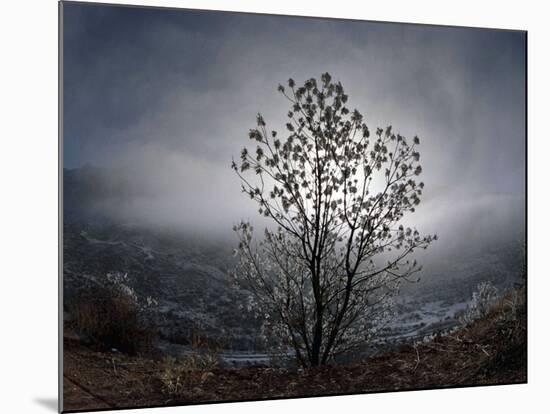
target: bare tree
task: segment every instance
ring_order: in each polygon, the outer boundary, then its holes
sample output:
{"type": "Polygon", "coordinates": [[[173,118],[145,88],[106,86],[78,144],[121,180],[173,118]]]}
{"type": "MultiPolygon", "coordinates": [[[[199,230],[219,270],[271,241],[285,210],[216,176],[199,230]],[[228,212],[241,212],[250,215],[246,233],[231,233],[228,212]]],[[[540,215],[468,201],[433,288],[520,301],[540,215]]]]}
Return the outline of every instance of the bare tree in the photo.
{"type": "Polygon", "coordinates": [[[348,98],[340,82],[333,82],[329,73],[324,73],[319,81],[310,78],[299,88],[291,78],[286,88],[279,84],[278,91],[290,102],[286,138],[279,139],[276,131],[268,131],[263,115],[257,114],[257,127],[249,131],[249,138],[255,142],[253,150],[243,148],[238,162],[233,161],[232,167],[242,181],[242,190],[259,205],[259,213],[271,219],[274,225],[266,228],[264,239],[255,242],[251,223],[242,222],[234,228],[240,240],[236,255],[240,258],[234,274],[237,281],[251,293],[251,306],[265,315],[266,326],[272,335],[294,349],[298,361],[305,367],[325,364],[337,355],[361,345],[370,339],[377,324],[387,310],[386,305],[403,280],[409,280],[420,268],[415,261],[407,260],[414,249],[427,247],[437,236],[421,237],[416,229],[403,226],[400,222],[406,212],[413,212],[419,203],[424,184],[414,181],[421,172],[418,136],[410,145],[403,136],[393,132],[391,126],[376,130],[373,137],[358,110],[350,111],[346,105],[348,98]]]}

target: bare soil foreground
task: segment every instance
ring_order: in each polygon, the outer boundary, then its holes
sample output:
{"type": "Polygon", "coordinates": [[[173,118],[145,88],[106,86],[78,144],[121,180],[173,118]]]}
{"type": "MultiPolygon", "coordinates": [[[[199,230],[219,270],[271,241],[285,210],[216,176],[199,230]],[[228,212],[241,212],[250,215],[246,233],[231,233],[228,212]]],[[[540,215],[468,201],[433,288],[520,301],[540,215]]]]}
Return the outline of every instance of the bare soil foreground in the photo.
{"type": "Polygon", "coordinates": [[[82,344],[67,334],[64,341],[64,411],[72,411],[186,404],[227,401],[326,395],[460,386],[525,383],[527,379],[526,318],[524,305],[511,308],[503,301],[485,317],[452,334],[436,337],[428,342],[403,346],[397,351],[384,353],[355,364],[328,366],[303,370],[261,367],[196,369],[188,368],[181,373],[176,391],[167,389],[167,380],[173,380],[173,373],[165,361],[131,356],[116,352],[98,352],[82,344]]]}

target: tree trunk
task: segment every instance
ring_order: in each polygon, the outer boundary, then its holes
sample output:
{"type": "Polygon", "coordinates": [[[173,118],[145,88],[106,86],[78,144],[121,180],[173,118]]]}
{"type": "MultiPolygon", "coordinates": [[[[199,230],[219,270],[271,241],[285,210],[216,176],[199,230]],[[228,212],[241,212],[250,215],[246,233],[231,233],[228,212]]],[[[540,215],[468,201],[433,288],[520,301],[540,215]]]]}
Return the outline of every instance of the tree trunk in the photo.
{"type": "Polygon", "coordinates": [[[314,333],[312,346],[311,359],[310,361],[312,366],[316,366],[321,365],[321,349],[323,332],[322,323],[322,307],[320,310],[318,306],[317,313],[317,319],[314,328],[314,333]]]}

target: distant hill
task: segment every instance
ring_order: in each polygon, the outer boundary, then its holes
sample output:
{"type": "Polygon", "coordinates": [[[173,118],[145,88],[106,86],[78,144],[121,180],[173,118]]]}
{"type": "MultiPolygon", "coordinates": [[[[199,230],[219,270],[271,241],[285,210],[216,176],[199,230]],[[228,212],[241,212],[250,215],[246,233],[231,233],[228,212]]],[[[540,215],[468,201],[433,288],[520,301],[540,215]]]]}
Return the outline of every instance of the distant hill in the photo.
{"type": "MultiPolygon", "coordinates": [[[[151,312],[162,340],[186,344],[191,332],[199,330],[203,335],[230,348],[241,349],[259,349],[259,322],[240,308],[245,300],[243,294],[232,287],[228,276],[235,263],[232,253],[236,241],[232,239],[188,232],[177,228],[156,228],[128,219],[121,211],[125,205],[130,206],[135,198],[144,195],[143,190],[135,186],[131,178],[117,170],[88,166],[78,169],[64,169],[63,174],[63,195],[64,207],[63,240],[64,300],[68,318],[71,318],[71,306],[79,292],[103,283],[108,273],[118,272],[128,274],[129,284],[142,297],[153,297],[159,303],[151,312]]],[[[508,236],[488,237],[483,240],[464,240],[450,248],[445,245],[445,236],[438,240],[440,254],[435,260],[426,254],[419,260],[425,266],[420,275],[421,283],[403,284],[401,295],[409,301],[403,312],[407,314],[421,308],[424,304],[441,302],[437,307],[443,314],[446,306],[451,310],[454,305],[471,299],[472,293],[480,282],[490,281],[503,291],[511,288],[523,278],[525,251],[521,240],[517,240],[514,232],[508,236]]]]}
{"type": "Polygon", "coordinates": [[[234,346],[246,349],[256,345],[257,324],[252,316],[243,313],[239,306],[244,300],[244,295],[230,286],[228,275],[233,266],[232,245],[228,240],[217,240],[186,233],[176,229],[153,229],[113,217],[108,213],[114,202],[118,204],[130,201],[139,191],[129,188],[125,179],[109,170],[93,167],[85,167],[80,169],[64,170],[64,210],[63,243],[64,299],[67,316],[71,317],[71,306],[80,291],[103,283],[108,273],[119,272],[128,274],[129,284],[142,297],[152,297],[158,301],[158,306],[151,310],[161,337],[171,341],[185,342],[192,330],[199,330],[203,335],[230,342],[234,346]]]}

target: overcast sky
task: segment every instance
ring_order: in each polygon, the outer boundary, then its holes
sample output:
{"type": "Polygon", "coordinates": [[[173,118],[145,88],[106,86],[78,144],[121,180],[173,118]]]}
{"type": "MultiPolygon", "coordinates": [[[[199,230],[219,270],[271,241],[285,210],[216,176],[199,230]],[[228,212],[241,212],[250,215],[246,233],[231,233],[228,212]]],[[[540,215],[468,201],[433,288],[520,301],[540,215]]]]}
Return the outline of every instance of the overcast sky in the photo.
{"type": "Polygon", "coordinates": [[[424,200],[414,220],[421,230],[438,232],[443,241],[503,234],[508,223],[523,223],[525,192],[525,36],[521,32],[211,12],[73,4],[64,3],[64,167],[75,168],[88,164],[121,169],[143,189],[126,214],[149,223],[193,226],[204,232],[228,228],[242,217],[255,220],[255,207],[239,191],[239,183],[229,167],[232,159],[248,141],[247,130],[255,125],[256,112],[262,112],[270,128],[282,132],[288,108],[286,100],[276,92],[277,85],[292,76],[298,83],[327,71],[342,83],[350,97],[349,106],[362,112],[371,129],[392,125],[394,130],[408,137],[419,135],[426,188],[424,200]]]}

